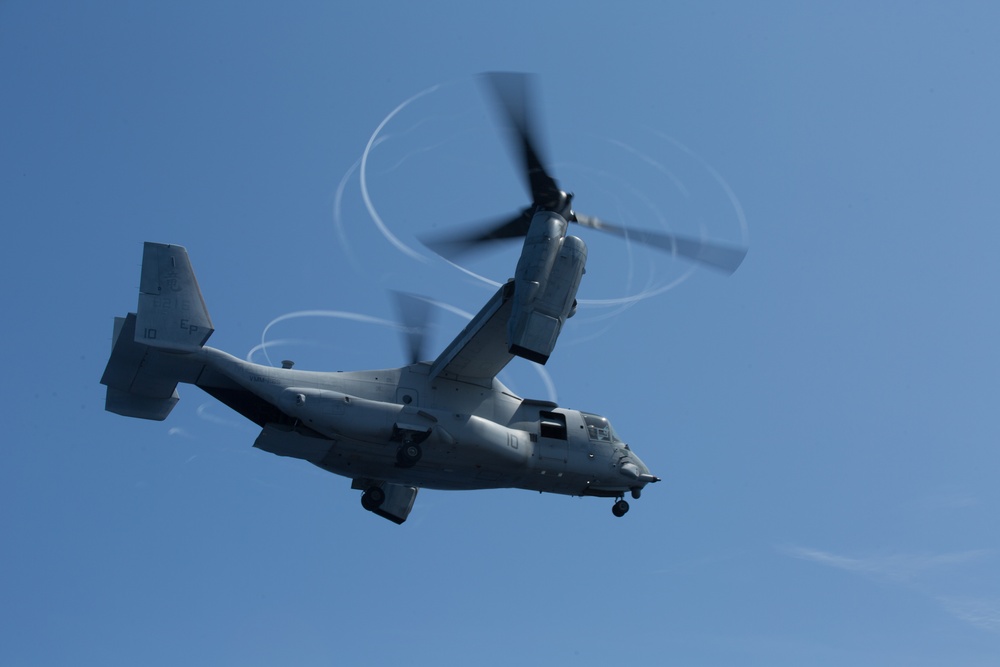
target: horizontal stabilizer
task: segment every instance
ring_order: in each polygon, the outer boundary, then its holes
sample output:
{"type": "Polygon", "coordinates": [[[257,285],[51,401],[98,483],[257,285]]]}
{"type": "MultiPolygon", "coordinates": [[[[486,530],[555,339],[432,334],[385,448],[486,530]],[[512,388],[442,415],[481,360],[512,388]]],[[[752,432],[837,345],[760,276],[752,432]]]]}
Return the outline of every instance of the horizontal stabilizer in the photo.
{"type": "Polygon", "coordinates": [[[125,318],[115,318],[112,352],[100,382],[107,386],[106,410],[120,415],[155,420],[165,419],[179,399],[176,389],[179,378],[176,373],[164,372],[162,354],[145,345],[135,342],[136,315],[131,313],[125,318]]]}
{"type": "Polygon", "coordinates": [[[154,398],[135,395],[108,386],[106,400],[106,410],[113,413],[129,417],[160,421],[165,420],[179,400],[179,393],[175,389],[169,398],[154,398]]]}

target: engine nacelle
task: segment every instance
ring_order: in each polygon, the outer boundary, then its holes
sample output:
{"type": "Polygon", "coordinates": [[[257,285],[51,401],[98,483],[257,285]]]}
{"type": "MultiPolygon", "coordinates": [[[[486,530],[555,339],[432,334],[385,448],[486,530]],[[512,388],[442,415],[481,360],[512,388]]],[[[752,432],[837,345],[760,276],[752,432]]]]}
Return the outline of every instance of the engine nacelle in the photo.
{"type": "Polygon", "coordinates": [[[544,210],[535,215],[515,275],[515,289],[513,311],[509,320],[508,341],[510,353],[544,364],[553,351],[564,321],[575,312],[575,298],[585,269],[587,249],[583,240],[573,236],[564,236],[566,223],[562,216],[544,210]]]}

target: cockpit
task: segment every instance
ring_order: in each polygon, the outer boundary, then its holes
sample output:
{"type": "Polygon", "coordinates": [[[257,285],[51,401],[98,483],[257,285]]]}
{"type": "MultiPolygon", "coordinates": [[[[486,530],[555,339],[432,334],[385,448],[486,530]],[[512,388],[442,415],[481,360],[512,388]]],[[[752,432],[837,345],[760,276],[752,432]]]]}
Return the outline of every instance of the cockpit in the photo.
{"type": "Polygon", "coordinates": [[[598,415],[586,413],[581,413],[586,425],[590,440],[597,442],[620,443],[625,444],[617,435],[607,418],[598,415]]]}

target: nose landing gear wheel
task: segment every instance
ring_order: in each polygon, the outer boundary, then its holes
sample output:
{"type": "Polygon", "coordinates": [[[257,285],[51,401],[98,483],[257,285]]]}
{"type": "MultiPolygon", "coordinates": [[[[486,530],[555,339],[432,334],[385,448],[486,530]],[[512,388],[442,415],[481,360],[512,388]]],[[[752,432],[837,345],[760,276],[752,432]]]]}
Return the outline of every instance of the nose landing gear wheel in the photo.
{"type": "Polygon", "coordinates": [[[379,508],[384,502],[386,498],[385,491],[379,487],[370,487],[362,494],[361,501],[363,508],[369,511],[373,511],[379,508]]]}
{"type": "Polygon", "coordinates": [[[408,468],[413,466],[420,460],[422,453],[420,446],[415,443],[411,442],[403,445],[397,452],[397,464],[401,467],[408,468]]]}
{"type": "Polygon", "coordinates": [[[629,510],[629,505],[624,499],[620,499],[612,506],[612,513],[617,517],[623,517],[629,510]]]}

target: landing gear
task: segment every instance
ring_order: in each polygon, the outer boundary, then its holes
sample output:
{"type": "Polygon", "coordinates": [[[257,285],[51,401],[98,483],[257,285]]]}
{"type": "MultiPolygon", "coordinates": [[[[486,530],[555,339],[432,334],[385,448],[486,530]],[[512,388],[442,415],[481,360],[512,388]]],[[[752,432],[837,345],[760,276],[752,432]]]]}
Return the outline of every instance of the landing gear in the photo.
{"type": "Polygon", "coordinates": [[[403,468],[408,468],[412,467],[421,459],[422,451],[420,444],[429,437],[431,432],[429,428],[426,432],[394,425],[392,440],[401,443],[396,454],[396,466],[403,468]]]}
{"type": "Polygon", "coordinates": [[[628,502],[623,499],[624,498],[619,498],[615,503],[612,508],[612,513],[617,517],[622,517],[628,512],[630,508],[628,502]]]}
{"type": "Polygon", "coordinates": [[[362,493],[361,501],[363,508],[369,511],[373,511],[379,508],[384,502],[386,498],[385,491],[380,487],[370,487],[362,493]]]}
{"type": "Polygon", "coordinates": [[[420,459],[422,455],[422,449],[417,443],[410,441],[403,444],[397,452],[397,466],[407,468],[414,466],[420,459]]]}

